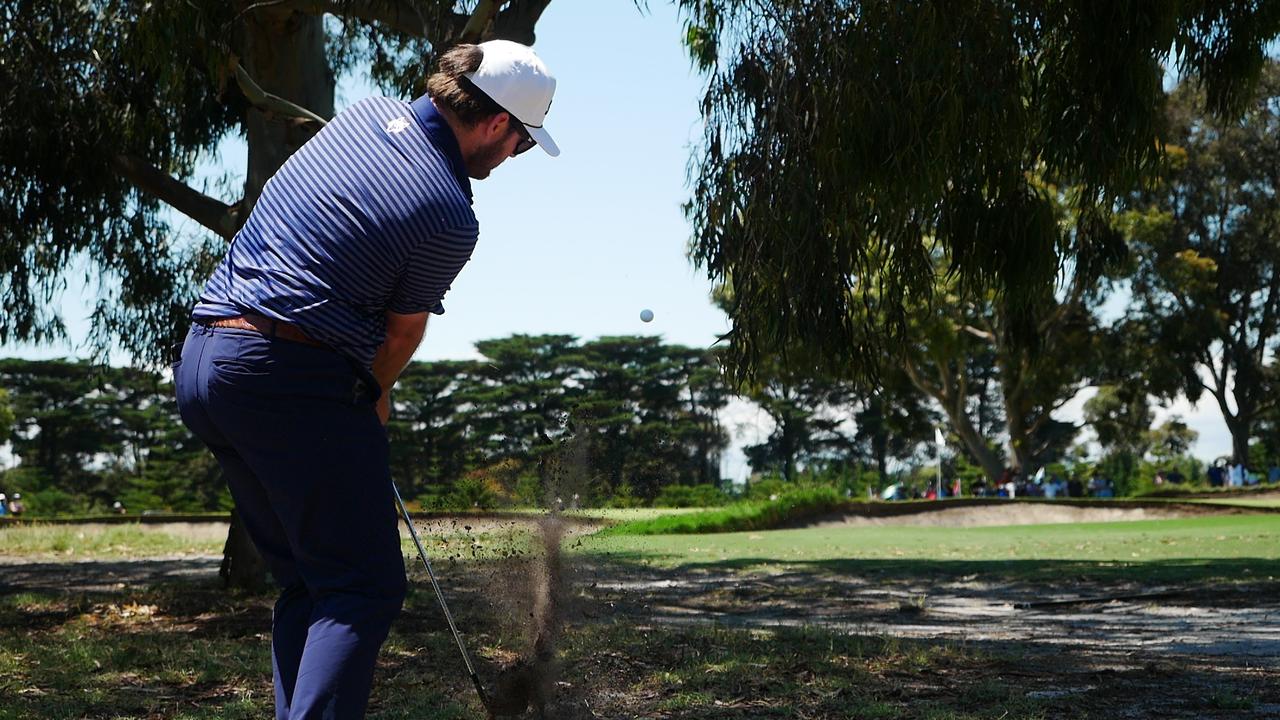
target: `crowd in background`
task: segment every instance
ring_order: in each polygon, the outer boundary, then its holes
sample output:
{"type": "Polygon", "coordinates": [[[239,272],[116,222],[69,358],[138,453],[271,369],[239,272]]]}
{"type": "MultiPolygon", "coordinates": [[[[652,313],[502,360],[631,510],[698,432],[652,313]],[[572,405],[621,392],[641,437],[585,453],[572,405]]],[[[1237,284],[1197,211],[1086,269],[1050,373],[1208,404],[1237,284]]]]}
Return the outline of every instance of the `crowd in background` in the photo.
{"type": "Polygon", "coordinates": [[[0,517],[7,516],[12,516],[16,517],[22,515],[25,510],[25,506],[21,497],[21,493],[14,492],[11,498],[4,493],[0,491],[0,517]]]}

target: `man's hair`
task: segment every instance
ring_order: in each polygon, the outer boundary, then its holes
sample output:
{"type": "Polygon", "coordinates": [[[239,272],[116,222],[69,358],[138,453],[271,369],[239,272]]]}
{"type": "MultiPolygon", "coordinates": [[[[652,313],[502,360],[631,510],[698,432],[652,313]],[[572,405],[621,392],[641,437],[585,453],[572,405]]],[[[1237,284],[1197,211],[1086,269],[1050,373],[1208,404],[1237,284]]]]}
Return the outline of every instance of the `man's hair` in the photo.
{"type": "Polygon", "coordinates": [[[436,71],[429,77],[427,85],[428,95],[440,106],[452,112],[459,120],[468,125],[475,125],[496,114],[506,111],[472,84],[463,74],[475,72],[480,66],[483,56],[483,49],[473,44],[460,44],[450,49],[438,58],[436,71]]]}

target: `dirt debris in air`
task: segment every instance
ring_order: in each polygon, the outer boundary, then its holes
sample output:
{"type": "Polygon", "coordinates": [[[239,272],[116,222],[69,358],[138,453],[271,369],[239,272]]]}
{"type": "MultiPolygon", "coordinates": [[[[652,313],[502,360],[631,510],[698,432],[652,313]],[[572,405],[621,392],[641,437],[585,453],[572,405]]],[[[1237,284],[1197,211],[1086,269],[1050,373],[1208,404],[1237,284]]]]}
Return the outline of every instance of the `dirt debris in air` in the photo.
{"type": "MultiPolygon", "coordinates": [[[[535,522],[532,552],[503,551],[498,554],[506,560],[497,564],[490,579],[492,603],[506,619],[509,631],[520,638],[520,652],[500,669],[492,686],[490,711],[495,717],[514,716],[527,711],[534,717],[570,720],[595,717],[581,700],[570,697],[573,684],[560,681],[564,667],[558,655],[558,645],[565,626],[567,590],[570,580],[561,550],[565,536],[581,530],[560,514],[561,510],[572,508],[586,491],[589,474],[586,446],[569,441],[549,461],[545,500],[550,512],[535,522]]],[[[513,544],[520,542],[515,532],[507,536],[513,544]]]]}

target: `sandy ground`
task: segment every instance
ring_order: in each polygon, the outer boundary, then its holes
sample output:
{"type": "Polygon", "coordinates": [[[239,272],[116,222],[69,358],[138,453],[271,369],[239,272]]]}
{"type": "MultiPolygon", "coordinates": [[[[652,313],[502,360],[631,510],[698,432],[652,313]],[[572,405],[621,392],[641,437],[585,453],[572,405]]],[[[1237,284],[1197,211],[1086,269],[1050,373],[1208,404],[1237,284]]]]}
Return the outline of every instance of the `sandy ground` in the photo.
{"type": "Polygon", "coordinates": [[[966,527],[1133,521],[1183,517],[1204,514],[1205,510],[1189,510],[1185,506],[1155,507],[1102,508],[1060,505],[1049,503],[1010,503],[1006,505],[991,505],[949,508],[944,510],[919,512],[885,517],[871,517],[859,514],[848,514],[824,519],[812,525],[818,527],[857,526],[880,526],[884,525],[966,527]]]}
{"type": "Polygon", "coordinates": [[[625,614],[645,617],[652,622],[680,624],[707,623],[745,627],[814,625],[849,632],[957,641],[1033,643],[1045,650],[1099,648],[1112,655],[1175,658],[1186,655],[1225,656],[1280,670],[1280,581],[1219,588],[1162,588],[1128,584],[1094,585],[1065,582],[1060,587],[989,581],[973,576],[937,583],[926,578],[888,581],[826,572],[786,572],[778,574],[701,570],[674,576],[664,570],[647,572],[633,568],[625,577],[609,577],[609,571],[593,570],[593,598],[625,614]]]}

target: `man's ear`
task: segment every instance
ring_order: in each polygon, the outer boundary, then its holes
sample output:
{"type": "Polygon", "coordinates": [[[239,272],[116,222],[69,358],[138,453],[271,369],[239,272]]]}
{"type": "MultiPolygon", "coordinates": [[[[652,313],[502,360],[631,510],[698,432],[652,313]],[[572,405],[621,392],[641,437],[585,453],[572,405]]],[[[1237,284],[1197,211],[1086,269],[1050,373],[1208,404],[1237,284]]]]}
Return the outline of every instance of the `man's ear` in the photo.
{"type": "Polygon", "coordinates": [[[508,112],[502,111],[491,116],[484,126],[486,139],[490,140],[507,135],[506,134],[511,117],[508,112]]]}

